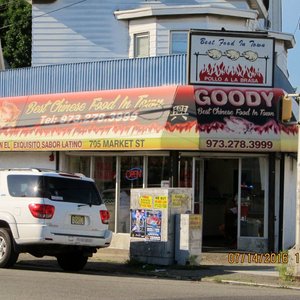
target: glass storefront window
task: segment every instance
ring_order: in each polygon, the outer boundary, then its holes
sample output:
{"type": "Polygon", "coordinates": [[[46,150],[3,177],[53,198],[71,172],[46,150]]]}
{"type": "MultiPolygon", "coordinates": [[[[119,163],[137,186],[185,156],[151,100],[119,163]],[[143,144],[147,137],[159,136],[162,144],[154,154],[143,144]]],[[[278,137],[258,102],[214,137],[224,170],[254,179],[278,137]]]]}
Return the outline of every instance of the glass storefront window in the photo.
{"type": "Polygon", "coordinates": [[[68,168],[69,172],[75,173],[79,173],[83,174],[88,177],[90,177],[90,163],[91,159],[90,157],[80,156],[70,156],[69,159],[69,166],[68,168]]]}
{"type": "Polygon", "coordinates": [[[265,199],[266,168],[266,159],[262,158],[246,158],[242,160],[241,196],[240,219],[241,236],[262,237],[264,236],[264,221],[265,199]]]}
{"type": "Polygon", "coordinates": [[[191,157],[181,157],[180,162],[180,177],[179,186],[182,187],[192,187],[192,178],[193,162],[193,158],[191,157]]]}
{"type": "Polygon", "coordinates": [[[115,193],[116,179],[116,157],[108,157],[95,157],[94,169],[94,173],[93,177],[103,200],[106,206],[110,213],[109,229],[113,231],[115,230],[115,201],[116,197],[115,193]]]}
{"type": "Polygon", "coordinates": [[[168,181],[170,176],[169,157],[158,156],[154,156],[152,157],[148,157],[148,179],[147,186],[150,187],[161,187],[162,180],[163,181],[168,181]]]}
{"type": "Polygon", "coordinates": [[[121,157],[120,183],[120,202],[118,220],[118,232],[123,233],[130,233],[130,188],[143,188],[143,156],[134,156],[132,157],[121,157]]]}

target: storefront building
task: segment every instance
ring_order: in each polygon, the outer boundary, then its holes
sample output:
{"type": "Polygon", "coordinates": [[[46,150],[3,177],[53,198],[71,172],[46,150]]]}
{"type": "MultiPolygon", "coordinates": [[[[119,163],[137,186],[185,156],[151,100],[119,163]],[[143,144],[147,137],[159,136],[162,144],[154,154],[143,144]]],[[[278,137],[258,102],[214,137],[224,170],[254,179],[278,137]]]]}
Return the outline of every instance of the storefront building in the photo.
{"type": "Polygon", "coordinates": [[[113,247],[128,248],[130,236],[130,189],[166,186],[175,187],[192,187],[194,192],[193,212],[203,212],[203,246],[208,247],[223,247],[249,251],[277,251],[291,247],[295,241],[295,220],[297,128],[280,123],[278,118],[281,96],[292,89],[287,78],[287,53],[294,45],[293,35],[281,33],[280,2],[258,1],[221,1],[217,4],[198,0],[185,5],[176,1],[152,1],[135,0],[130,3],[112,0],[104,1],[92,0],[65,7],[65,0],[43,2],[35,0],[33,4],[33,36],[32,67],[28,70],[13,70],[0,75],[0,109],[0,167],[36,167],[79,172],[94,178],[111,213],[110,227],[114,232],[113,247]],[[230,233],[225,227],[230,209],[234,210],[237,221],[232,223],[230,233]],[[190,28],[208,29],[199,33],[190,28]]]}
{"type": "Polygon", "coordinates": [[[297,126],[283,126],[277,119],[278,104],[284,91],[280,89],[264,88],[185,85],[149,88],[39,95],[6,98],[2,99],[2,118],[0,131],[1,167],[24,167],[37,166],[82,173],[94,178],[111,215],[110,227],[115,233],[113,246],[123,248],[129,247],[130,225],[130,189],[135,188],[168,186],[175,187],[192,187],[194,191],[193,207],[195,213],[203,212],[203,245],[209,247],[226,247],[250,251],[277,250],[280,234],[280,206],[282,172],[287,172],[286,177],[291,179],[287,189],[291,189],[296,168],[292,154],[297,150],[297,126]],[[237,239],[230,240],[227,233],[224,238],[223,225],[226,221],[226,211],[236,202],[237,223],[232,230],[237,239]],[[291,167],[282,169],[281,160],[286,161],[291,167]]]}

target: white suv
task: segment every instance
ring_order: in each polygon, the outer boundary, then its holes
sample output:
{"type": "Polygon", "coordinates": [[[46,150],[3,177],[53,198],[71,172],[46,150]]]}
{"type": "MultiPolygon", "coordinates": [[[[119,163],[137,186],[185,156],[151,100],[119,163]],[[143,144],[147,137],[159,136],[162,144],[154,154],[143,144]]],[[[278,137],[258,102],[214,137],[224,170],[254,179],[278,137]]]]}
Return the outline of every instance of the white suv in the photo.
{"type": "Polygon", "coordinates": [[[68,271],[76,271],[82,269],[93,254],[98,248],[109,247],[113,233],[108,228],[109,214],[92,179],[86,177],[80,174],[59,173],[35,168],[36,169],[0,169],[0,267],[12,267],[17,260],[20,253],[27,252],[36,257],[55,256],[61,268],[68,271]]]}

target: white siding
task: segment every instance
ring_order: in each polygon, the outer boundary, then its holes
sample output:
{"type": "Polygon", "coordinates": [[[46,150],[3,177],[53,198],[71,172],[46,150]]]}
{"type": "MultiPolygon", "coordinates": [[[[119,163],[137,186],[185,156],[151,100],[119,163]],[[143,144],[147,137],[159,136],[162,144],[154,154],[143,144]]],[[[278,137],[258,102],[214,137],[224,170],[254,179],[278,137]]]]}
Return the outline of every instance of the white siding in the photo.
{"type": "Polygon", "coordinates": [[[279,219],[280,211],[280,200],[279,202],[280,194],[280,160],[278,159],[276,160],[275,169],[275,211],[274,238],[274,244],[275,248],[274,251],[277,252],[278,250],[278,246],[280,230],[279,231],[280,223],[279,225],[280,217],[279,219]]]}
{"type": "Polygon", "coordinates": [[[32,152],[1,152],[0,155],[0,168],[26,168],[31,167],[51,169],[54,170],[55,168],[55,161],[49,161],[49,156],[52,152],[34,152],[34,156],[32,152]]]}
{"type": "Polygon", "coordinates": [[[297,196],[296,192],[297,178],[297,163],[295,159],[291,157],[287,156],[285,159],[284,185],[284,193],[283,226],[283,249],[288,249],[294,245],[295,241],[295,235],[296,213],[296,200],[297,196]]]}
{"type": "Polygon", "coordinates": [[[275,58],[275,62],[287,77],[288,79],[287,61],[287,52],[283,41],[279,41],[277,40],[275,44],[275,50],[276,54],[275,58]]]}
{"type": "Polygon", "coordinates": [[[271,22],[271,27],[270,29],[274,31],[278,31],[281,32],[282,30],[282,0],[272,0],[271,2],[270,0],[269,18],[271,22]]]}
{"type": "Polygon", "coordinates": [[[227,30],[233,30],[248,31],[246,24],[245,19],[233,19],[228,17],[212,16],[202,16],[198,17],[185,17],[173,19],[159,19],[157,22],[157,55],[170,55],[170,32],[173,30],[185,30],[187,31],[191,29],[210,29],[219,30],[223,27],[226,27],[227,30]]]}
{"type": "Polygon", "coordinates": [[[71,6],[75,2],[72,0],[58,0],[53,3],[46,5],[33,5],[33,24],[32,41],[33,45],[32,50],[32,66],[56,63],[67,63],[72,62],[98,60],[112,58],[128,58],[128,33],[127,22],[123,22],[118,21],[114,18],[113,11],[117,10],[120,2],[115,0],[107,1],[91,0],[71,6]],[[63,47],[73,45],[73,49],[63,47]],[[50,14],[46,14],[49,10],[50,14]]]}
{"type": "MultiPolygon", "coordinates": [[[[166,7],[179,5],[183,7],[183,0],[169,0],[150,2],[139,0],[122,1],[118,0],[91,0],[87,1],[58,0],[48,4],[33,4],[32,64],[34,66],[52,64],[102,60],[133,57],[132,45],[128,46],[132,36],[128,37],[137,29],[128,29],[128,20],[120,21],[115,18],[114,12],[134,9],[147,6],[155,6],[166,7]]],[[[177,17],[169,21],[167,17],[165,22],[170,24],[164,30],[177,29],[173,25],[178,28],[182,26],[186,29],[192,28],[217,29],[224,27],[229,30],[248,30],[244,19],[225,17],[201,17],[197,18],[190,16],[186,18],[177,17]]],[[[169,54],[169,32],[159,33],[152,22],[164,23],[160,20],[150,19],[137,20],[132,23],[134,27],[139,23],[145,22],[143,31],[150,29],[150,56],[169,54]],[[165,35],[164,39],[159,35],[165,35]]],[[[185,2],[185,6],[202,4],[206,7],[210,6],[220,9],[225,8],[230,11],[250,9],[246,1],[226,1],[222,0],[214,1],[190,0],[185,2]]]]}

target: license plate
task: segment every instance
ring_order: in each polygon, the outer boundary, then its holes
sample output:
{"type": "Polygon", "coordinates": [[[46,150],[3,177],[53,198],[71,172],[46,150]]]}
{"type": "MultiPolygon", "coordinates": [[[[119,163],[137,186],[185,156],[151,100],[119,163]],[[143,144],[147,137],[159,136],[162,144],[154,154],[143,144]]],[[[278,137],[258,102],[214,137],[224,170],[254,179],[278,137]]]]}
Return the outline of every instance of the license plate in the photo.
{"type": "Polygon", "coordinates": [[[76,225],[84,225],[85,223],[85,217],[80,215],[71,215],[71,224],[76,225]]]}

